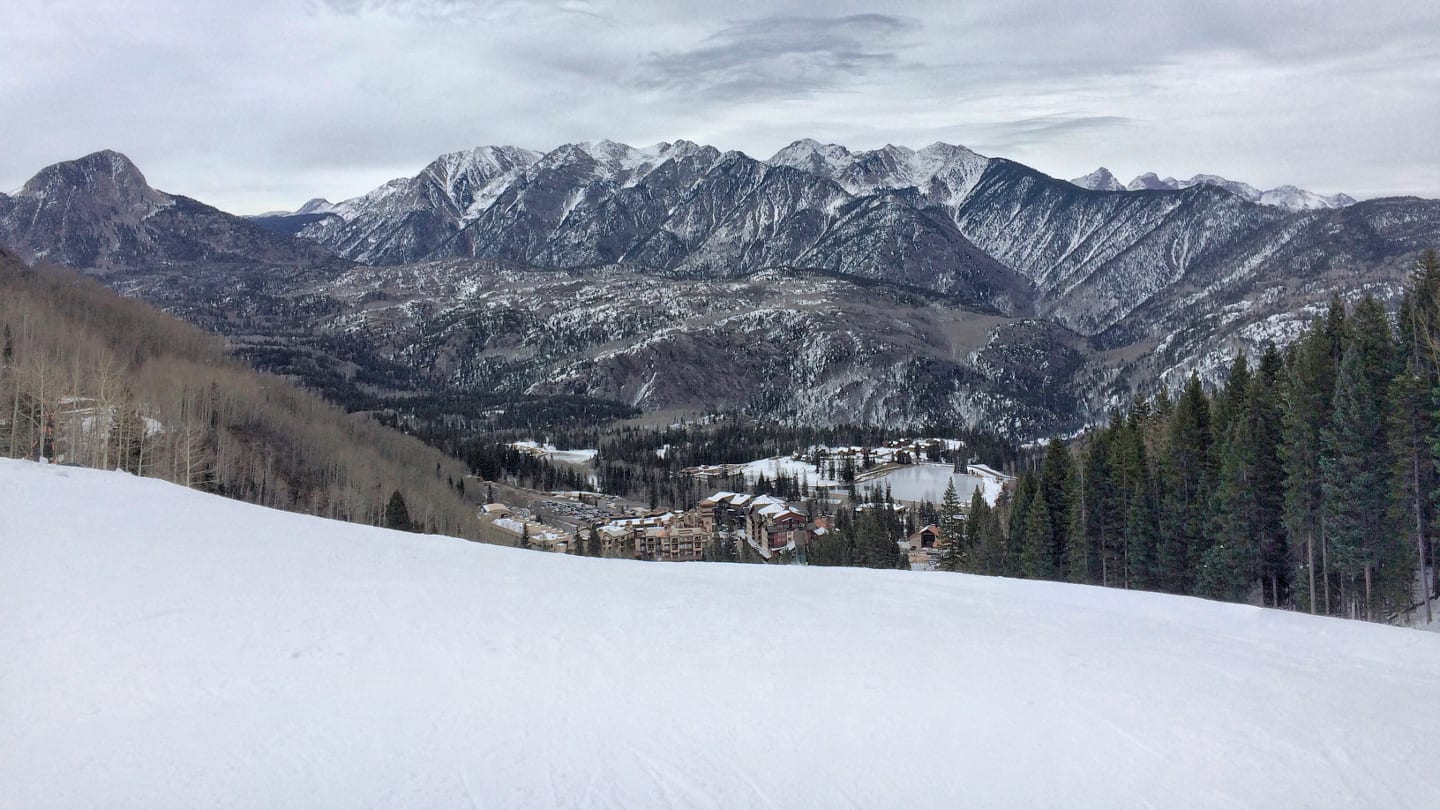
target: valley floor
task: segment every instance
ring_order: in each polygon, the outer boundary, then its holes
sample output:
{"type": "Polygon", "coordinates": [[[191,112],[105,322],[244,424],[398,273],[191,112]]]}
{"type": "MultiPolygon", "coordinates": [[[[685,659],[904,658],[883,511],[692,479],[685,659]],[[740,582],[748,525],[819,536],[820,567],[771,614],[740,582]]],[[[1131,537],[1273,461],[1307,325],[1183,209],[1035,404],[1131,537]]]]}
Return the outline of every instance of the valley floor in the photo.
{"type": "Polygon", "coordinates": [[[711,564],[658,564],[549,555],[362,527],[276,512],[124,474],[0,461],[0,805],[25,808],[496,807],[1412,807],[1440,807],[1440,635],[1171,596],[950,574],[711,564]]]}

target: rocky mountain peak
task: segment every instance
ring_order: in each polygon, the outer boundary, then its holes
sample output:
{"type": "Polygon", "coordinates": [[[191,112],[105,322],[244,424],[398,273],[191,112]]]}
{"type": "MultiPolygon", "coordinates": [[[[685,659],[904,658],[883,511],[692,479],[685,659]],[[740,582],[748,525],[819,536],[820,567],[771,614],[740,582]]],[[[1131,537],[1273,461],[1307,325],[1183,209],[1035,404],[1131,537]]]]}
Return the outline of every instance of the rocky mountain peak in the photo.
{"type": "Polygon", "coordinates": [[[453,216],[464,218],[478,207],[486,206],[522,171],[540,160],[540,153],[511,146],[483,146],[441,155],[410,182],[405,194],[406,202],[414,211],[426,208],[426,200],[435,195],[428,188],[433,186],[453,216]]]}
{"type": "Polygon", "coordinates": [[[1357,200],[1344,193],[1325,196],[1290,185],[1284,185],[1261,193],[1258,201],[1263,204],[1279,207],[1294,211],[1343,208],[1356,204],[1357,200]]]}
{"type": "Polygon", "coordinates": [[[1153,172],[1147,172],[1136,177],[1125,186],[1126,190],[1131,191],[1135,191],[1148,190],[1152,191],[1165,190],[1175,190],[1174,186],[1168,184],[1159,178],[1157,174],[1153,172]]]}
{"type": "Polygon", "coordinates": [[[27,196],[52,203],[69,198],[82,198],[132,214],[143,215],[168,204],[168,197],[150,187],[142,173],[127,156],[112,150],[101,150],[75,160],[57,163],[42,170],[26,183],[18,196],[27,196]]]}
{"type": "Polygon", "coordinates": [[[784,165],[832,178],[852,162],[852,154],[847,148],[834,144],[823,144],[813,139],[805,138],[791,143],[774,154],[767,162],[773,165],[784,165]]]}
{"type": "Polygon", "coordinates": [[[323,198],[313,198],[305,203],[293,213],[297,215],[326,214],[334,212],[336,206],[327,199],[323,198]]]}
{"type": "Polygon", "coordinates": [[[269,262],[289,264],[334,263],[334,256],[317,245],[270,232],[247,220],[184,197],[170,195],[152,188],[135,164],[121,153],[105,149],[72,161],[59,162],[38,172],[14,197],[0,198],[0,240],[31,258],[44,258],[77,268],[111,268],[170,261],[269,262]]]}
{"type": "Polygon", "coordinates": [[[1127,188],[1118,180],[1108,168],[1102,166],[1089,174],[1070,180],[1072,184],[1091,190],[1100,191],[1123,191],[1127,188]]]}
{"type": "Polygon", "coordinates": [[[1262,192],[1250,184],[1211,174],[1196,174],[1189,180],[1178,184],[1181,188],[1202,184],[1214,186],[1225,190],[1248,201],[1255,202],[1260,201],[1262,192]]]}
{"type": "Polygon", "coordinates": [[[470,149],[453,152],[442,155],[430,163],[421,173],[439,177],[452,178],[464,174],[468,175],[491,176],[534,164],[540,157],[540,153],[512,146],[481,146],[470,149]]]}
{"type": "Polygon", "coordinates": [[[1354,204],[1357,200],[1345,194],[1325,196],[1290,185],[1285,185],[1264,191],[1248,183],[1232,180],[1215,174],[1196,174],[1188,180],[1179,180],[1173,177],[1161,179],[1152,171],[1136,177],[1126,188],[1131,191],[1142,190],[1182,190],[1199,186],[1207,186],[1221,189],[1246,201],[1293,212],[1307,210],[1342,208],[1354,204]]]}

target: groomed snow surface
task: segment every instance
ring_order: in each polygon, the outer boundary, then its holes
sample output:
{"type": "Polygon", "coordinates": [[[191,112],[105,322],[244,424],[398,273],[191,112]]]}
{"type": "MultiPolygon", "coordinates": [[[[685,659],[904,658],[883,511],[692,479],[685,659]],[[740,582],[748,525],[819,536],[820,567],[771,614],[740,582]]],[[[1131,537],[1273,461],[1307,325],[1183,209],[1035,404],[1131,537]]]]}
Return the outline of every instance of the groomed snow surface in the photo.
{"type": "Polygon", "coordinates": [[[117,473],[0,460],[0,804],[7,808],[550,807],[877,808],[954,807],[1440,808],[1440,635],[1160,595],[947,574],[736,565],[644,563],[565,557],[385,531],[276,512],[117,473]]]}

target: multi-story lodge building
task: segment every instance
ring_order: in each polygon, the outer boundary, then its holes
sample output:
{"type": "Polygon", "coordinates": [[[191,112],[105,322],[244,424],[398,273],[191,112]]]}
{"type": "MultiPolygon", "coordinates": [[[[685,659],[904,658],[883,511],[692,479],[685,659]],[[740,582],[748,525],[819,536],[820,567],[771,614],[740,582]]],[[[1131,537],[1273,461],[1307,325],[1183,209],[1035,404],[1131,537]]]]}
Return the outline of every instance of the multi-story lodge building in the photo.
{"type": "Polygon", "coordinates": [[[768,559],[772,553],[781,549],[803,549],[808,545],[813,535],[807,515],[790,506],[781,500],[767,495],[753,496],[748,494],[720,491],[700,501],[695,510],[695,521],[708,534],[719,532],[738,533],[748,543],[768,559]]]}

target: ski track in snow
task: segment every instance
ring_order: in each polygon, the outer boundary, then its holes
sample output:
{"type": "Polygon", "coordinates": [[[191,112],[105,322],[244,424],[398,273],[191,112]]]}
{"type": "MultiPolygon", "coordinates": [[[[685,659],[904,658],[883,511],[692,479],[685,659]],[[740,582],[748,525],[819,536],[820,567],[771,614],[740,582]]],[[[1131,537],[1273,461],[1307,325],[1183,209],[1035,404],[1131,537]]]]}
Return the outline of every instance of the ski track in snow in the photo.
{"type": "Polygon", "coordinates": [[[502,807],[1194,807],[1439,808],[1440,635],[1162,595],[948,574],[709,564],[665,564],[574,558],[405,534],[281,513],[121,474],[0,460],[0,742],[0,806],[17,808],[502,807]]]}

